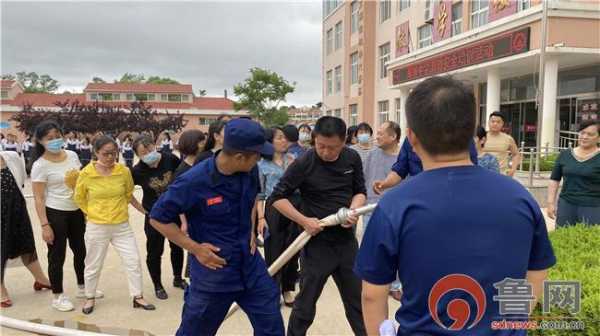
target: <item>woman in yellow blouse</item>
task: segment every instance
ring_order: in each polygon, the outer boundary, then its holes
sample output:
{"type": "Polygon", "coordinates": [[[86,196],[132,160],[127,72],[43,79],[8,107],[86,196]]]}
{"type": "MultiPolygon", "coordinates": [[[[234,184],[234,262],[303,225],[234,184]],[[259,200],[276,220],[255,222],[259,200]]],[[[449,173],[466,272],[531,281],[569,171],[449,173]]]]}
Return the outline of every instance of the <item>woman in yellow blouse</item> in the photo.
{"type": "Polygon", "coordinates": [[[109,243],[113,246],[121,258],[127,274],[130,294],[133,298],[133,307],[148,310],[155,310],[154,306],[146,302],[142,295],[142,276],[140,258],[134,234],[129,224],[128,205],[132,197],[134,187],[131,173],[125,165],[116,162],[116,158],[119,152],[117,144],[111,137],[101,136],[95,140],[93,147],[97,160],[86,166],[79,174],[74,194],[74,200],[86,216],[87,224],[85,235],[86,254],[84,270],[86,301],[82,310],[83,314],[89,314],[93,311],[95,303],[94,296],[109,243]]]}

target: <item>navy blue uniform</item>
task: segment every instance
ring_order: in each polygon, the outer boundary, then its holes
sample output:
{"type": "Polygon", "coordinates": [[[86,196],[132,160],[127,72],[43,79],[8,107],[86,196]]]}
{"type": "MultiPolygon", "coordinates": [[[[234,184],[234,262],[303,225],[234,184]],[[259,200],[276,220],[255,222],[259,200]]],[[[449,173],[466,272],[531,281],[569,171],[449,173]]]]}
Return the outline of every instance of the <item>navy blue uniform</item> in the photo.
{"type": "Polygon", "coordinates": [[[195,258],[190,258],[191,285],[186,291],[181,324],[176,335],[215,335],[232,303],[236,301],[249,317],[255,331],[255,335],[284,335],[283,321],[280,311],[279,290],[275,282],[268,274],[264,260],[257,251],[253,256],[250,249],[251,225],[251,213],[259,188],[258,170],[255,166],[250,173],[238,173],[231,175],[224,175],[218,172],[215,162],[218,153],[213,157],[198,164],[176,179],[155,204],[150,217],[162,223],[173,223],[177,221],[179,214],[185,214],[189,224],[188,233],[191,239],[199,243],[209,243],[219,248],[218,255],[226,260],[227,264],[222,269],[212,270],[204,266],[195,258]]]}
{"type": "MultiPolygon", "coordinates": [[[[525,279],[527,270],[544,270],[555,264],[555,259],[542,213],[537,203],[523,186],[509,178],[477,166],[462,166],[435,169],[423,172],[385,193],[373,214],[364,236],[356,262],[355,271],[358,276],[369,283],[380,285],[388,284],[395,280],[397,272],[403,285],[402,306],[396,313],[396,320],[401,324],[397,335],[525,335],[526,331],[502,330],[491,330],[491,321],[503,318],[499,313],[499,303],[493,301],[493,295],[499,295],[493,284],[508,278],[525,279]],[[428,305],[430,291],[437,281],[450,274],[464,274],[476,280],[483,289],[487,304],[482,320],[470,330],[450,331],[435,323],[428,305]]],[[[441,322],[448,327],[452,320],[446,310],[452,300],[462,299],[469,303],[472,323],[477,307],[471,297],[462,291],[454,291],[441,298],[436,306],[441,322]]]]}

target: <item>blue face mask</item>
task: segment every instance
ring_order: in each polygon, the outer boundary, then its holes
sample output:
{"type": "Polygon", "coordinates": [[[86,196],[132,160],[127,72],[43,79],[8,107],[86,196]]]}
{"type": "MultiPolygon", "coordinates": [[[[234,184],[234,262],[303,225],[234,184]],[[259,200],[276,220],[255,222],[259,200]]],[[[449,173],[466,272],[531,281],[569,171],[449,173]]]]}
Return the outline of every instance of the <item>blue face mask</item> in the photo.
{"type": "Polygon", "coordinates": [[[52,153],[57,153],[61,151],[64,145],[64,140],[61,138],[56,138],[58,139],[49,140],[46,145],[46,150],[47,150],[52,153]]]}
{"type": "Polygon", "coordinates": [[[141,158],[143,162],[147,164],[148,165],[152,165],[158,161],[161,157],[160,152],[159,154],[156,150],[152,152],[147,154],[141,158]]]}
{"type": "Polygon", "coordinates": [[[368,143],[370,139],[370,135],[365,133],[364,133],[357,135],[357,139],[359,143],[364,144],[368,143]]]}

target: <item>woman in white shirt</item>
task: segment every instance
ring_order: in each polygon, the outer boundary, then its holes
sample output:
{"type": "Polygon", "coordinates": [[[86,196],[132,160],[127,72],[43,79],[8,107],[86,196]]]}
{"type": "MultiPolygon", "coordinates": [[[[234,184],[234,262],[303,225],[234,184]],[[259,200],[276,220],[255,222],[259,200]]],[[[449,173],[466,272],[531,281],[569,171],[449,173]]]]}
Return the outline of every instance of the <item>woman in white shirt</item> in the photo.
{"type": "Polygon", "coordinates": [[[79,289],[77,297],[85,298],[84,285],[84,263],[86,252],[84,239],[85,227],[85,219],[82,212],[72,199],[73,191],[81,165],[76,153],[72,151],[63,149],[64,143],[63,134],[60,127],[56,122],[50,120],[40,123],[36,128],[35,133],[36,145],[33,150],[31,178],[35,200],[36,210],[42,230],[42,236],[48,247],[48,273],[54,296],[52,307],[60,311],[69,311],[74,309],[73,304],[63,292],[63,267],[65,259],[67,242],[74,256],[74,267],[79,289]]]}
{"type": "Polygon", "coordinates": [[[161,153],[171,153],[173,150],[173,142],[169,133],[165,131],[163,140],[162,140],[160,148],[161,148],[161,153]]]}

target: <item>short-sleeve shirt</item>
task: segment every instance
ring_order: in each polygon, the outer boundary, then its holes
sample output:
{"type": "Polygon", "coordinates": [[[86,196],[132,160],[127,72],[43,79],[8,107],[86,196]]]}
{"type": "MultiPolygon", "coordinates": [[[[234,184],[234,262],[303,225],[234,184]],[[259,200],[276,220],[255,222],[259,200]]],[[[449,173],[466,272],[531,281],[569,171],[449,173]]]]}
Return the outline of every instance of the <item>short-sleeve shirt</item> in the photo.
{"type": "MultiPolygon", "coordinates": [[[[268,201],[269,205],[280,199],[290,199],[295,192],[299,189],[302,206],[300,210],[302,214],[308,217],[322,218],[336,213],[341,207],[349,207],[354,196],[358,194],[366,194],[362,163],[358,152],[344,146],[337,160],[331,162],[323,161],[313,148],[309,150],[290,165],[274,189],[268,201]]],[[[333,242],[351,239],[355,239],[352,229],[343,227],[338,225],[326,228],[312,239],[333,242]]]]}
{"type": "Polygon", "coordinates": [[[479,166],[498,173],[500,172],[499,164],[498,161],[494,155],[488,153],[484,153],[481,157],[478,157],[478,164],[479,166]]]}
{"type": "MultiPolygon", "coordinates": [[[[492,172],[477,166],[458,166],[425,171],[384,194],[373,214],[364,236],[356,261],[355,272],[363,280],[376,285],[384,285],[393,282],[398,274],[403,287],[402,306],[396,313],[396,319],[400,324],[398,335],[457,335],[456,331],[445,330],[435,323],[430,313],[428,302],[430,291],[436,282],[449,274],[464,274],[476,280],[485,292],[487,306],[482,320],[467,333],[471,335],[490,335],[491,320],[499,317],[499,303],[493,301],[493,296],[498,294],[493,284],[508,278],[525,279],[528,270],[544,270],[554,265],[556,261],[540,207],[524,187],[506,176],[492,172]]],[[[447,327],[452,323],[445,309],[453,299],[465,299],[469,304],[472,313],[478,311],[474,301],[464,291],[455,291],[441,297],[437,307],[440,319],[447,327]]],[[[493,335],[525,335],[526,333],[498,332],[493,335]]]]}
{"type": "Polygon", "coordinates": [[[485,147],[484,145],[483,151],[491,154],[495,156],[498,160],[501,172],[505,172],[508,168],[510,149],[516,146],[515,140],[509,135],[503,132],[501,132],[495,135],[488,131],[486,138],[485,147]]]}
{"type": "Polygon", "coordinates": [[[81,166],[77,153],[65,149],[66,155],[66,159],[61,162],[54,162],[47,160],[42,157],[35,161],[32,167],[31,176],[32,182],[41,182],[46,183],[45,193],[46,199],[46,206],[55,210],[72,211],[79,209],[73,200],[73,190],[65,184],[65,175],[72,170],[79,170],[81,166]]]}
{"type": "Polygon", "coordinates": [[[167,188],[174,178],[174,174],[180,163],[180,159],[176,156],[167,152],[161,152],[161,160],[156,168],[152,168],[142,161],[141,160],[132,168],[132,174],[135,185],[141,185],[143,192],[142,206],[149,212],[160,195],[167,190],[167,188]]]}
{"type": "Polygon", "coordinates": [[[293,158],[292,154],[283,156],[283,166],[280,166],[271,160],[261,159],[258,163],[261,191],[259,195],[260,198],[265,199],[269,197],[273,191],[274,187],[279,181],[283,175],[285,171],[291,162],[293,162],[293,158]]]}
{"type": "Polygon", "coordinates": [[[600,151],[593,156],[583,161],[578,160],[574,155],[572,148],[561,152],[556,161],[551,175],[551,179],[557,181],[564,179],[560,197],[570,203],[575,205],[587,207],[600,207],[600,151]]]}
{"type": "MultiPolygon", "coordinates": [[[[413,149],[410,143],[407,138],[403,142],[401,149],[399,153],[396,161],[392,167],[392,171],[393,171],[399,176],[404,179],[408,176],[415,176],[423,171],[422,163],[421,160],[413,149]]],[[[477,152],[475,144],[473,140],[471,140],[469,146],[469,150],[470,158],[473,164],[478,164],[478,159],[477,152]]]]}
{"type": "Polygon", "coordinates": [[[390,155],[385,153],[385,151],[380,148],[375,148],[367,157],[364,163],[364,173],[367,190],[367,201],[369,204],[376,203],[382,196],[375,194],[371,187],[376,180],[384,180],[395,162],[397,158],[397,154],[390,155]]]}
{"type": "Polygon", "coordinates": [[[222,249],[216,253],[227,261],[227,265],[220,270],[212,270],[200,264],[196,258],[190,258],[192,288],[205,291],[220,292],[240,291],[253,286],[260,277],[264,276],[267,270],[264,260],[257,251],[253,256],[250,252],[251,213],[259,188],[257,166],[248,173],[238,173],[231,175],[223,175],[216,169],[215,156],[194,166],[175,180],[161,196],[152,209],[150,217],[162,223],[175,223],[181,214],[185,214],[188,222],[188,233],[191,239],[199,243],[210,243],[222,249]]]}

